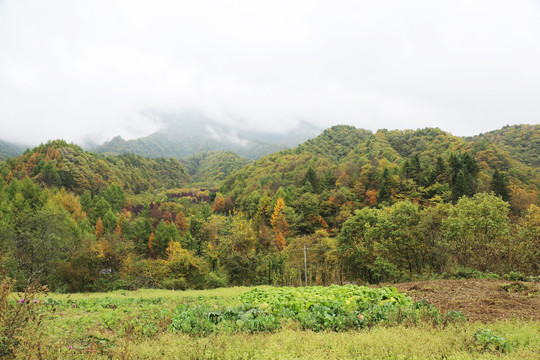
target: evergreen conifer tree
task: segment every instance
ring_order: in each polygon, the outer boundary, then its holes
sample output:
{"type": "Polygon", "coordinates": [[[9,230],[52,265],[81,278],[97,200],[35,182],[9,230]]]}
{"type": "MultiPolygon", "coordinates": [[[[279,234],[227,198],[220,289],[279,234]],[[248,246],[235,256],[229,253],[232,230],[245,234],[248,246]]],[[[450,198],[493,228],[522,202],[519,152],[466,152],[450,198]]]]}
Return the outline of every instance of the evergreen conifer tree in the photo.
{"type": "Polygon", "coordinates": [[[377,196],[377,201],[379,204],[383,202],[390,202],[391,200],[391,181],[389,172],[388,168],[385,168],[382,175],[381,183],[377,196]]]}
{"type": "Polygon", "coordinates": [[[490,190],[494,193],[502,198],[503,200],[508,202],[510,199],[510,195],[508,187],[508,181],[503,172],[499,172],[497,168],[493,174],[490,186],[490,190]]]}

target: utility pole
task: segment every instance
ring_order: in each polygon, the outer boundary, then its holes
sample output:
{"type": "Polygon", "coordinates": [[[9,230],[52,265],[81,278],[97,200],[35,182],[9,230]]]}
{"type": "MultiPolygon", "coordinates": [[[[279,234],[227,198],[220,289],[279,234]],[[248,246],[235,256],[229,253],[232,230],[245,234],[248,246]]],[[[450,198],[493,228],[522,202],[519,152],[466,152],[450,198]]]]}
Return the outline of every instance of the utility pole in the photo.
{"type": "Polygon", "coordinates": [[[268,264],[269,268],[268,273],[268,284],[271,285],[271,261],[269,258],[269,262],[268,264]]]}
{"type": "Polygon", "coordinates": [[[304,242],[304,257],[305,273],[305,286],[307,286],[307,262],[306,249],[306,245],[304,242]]]}

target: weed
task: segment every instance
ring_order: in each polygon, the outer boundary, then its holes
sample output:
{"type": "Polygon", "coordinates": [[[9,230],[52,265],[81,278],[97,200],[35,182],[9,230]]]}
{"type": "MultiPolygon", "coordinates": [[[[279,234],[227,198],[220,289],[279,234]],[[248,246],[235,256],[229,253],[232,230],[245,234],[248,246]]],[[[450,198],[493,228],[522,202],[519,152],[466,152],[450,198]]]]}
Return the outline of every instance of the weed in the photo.
{"type": "Polygon", "coordinates": [[[38,351],[33,354],[42,354],[42,348],[40,344],[41,335],[42,313],[41,307],[42,303],[38,295],[47,294],[47,287],[39,287],[34,283],[29,285],[22,294],[15,294],[12,292],[15,282],[7,276],[7,272],[3,269],[0,269],[0,358],[11,358],[19,355],[20,350],[24,350],[31,346],[35,347],[38,351]]]}
{"type": "Polygon", "coordinates": [[[503,276],[506,280],[513,281],[527,281],[527,276],[521,272],[517,271],[511,271],[510,273],[506,274],[503,276]]]}
{"type": "Polygon", "coordinates": [[[498,274],[490,272],[485,273],[481,271],[462,267],[458,266],[454,277],[457,279],[473,279],[471,278],[480,279],[499,279],[501,278],[498,274]]]}
{"type": "Polygon", "coordinates": [[[511,347],[510,343],[500,336],[496,335],[492,330],[488,329],[480,329],[475,332],[474,337],[476,343],[480,348],[482,350],[488,350],[501,352],[505,353],[511,351],[511,347]]]}
{"type": "Polygon", "coordinates": [[[516,292],[528,290],[528,286],[520,282],[516,281],[513,281],[515,282],[504,284],[500,284],[499,287],[500,290],[506,292],[516,292]]]}

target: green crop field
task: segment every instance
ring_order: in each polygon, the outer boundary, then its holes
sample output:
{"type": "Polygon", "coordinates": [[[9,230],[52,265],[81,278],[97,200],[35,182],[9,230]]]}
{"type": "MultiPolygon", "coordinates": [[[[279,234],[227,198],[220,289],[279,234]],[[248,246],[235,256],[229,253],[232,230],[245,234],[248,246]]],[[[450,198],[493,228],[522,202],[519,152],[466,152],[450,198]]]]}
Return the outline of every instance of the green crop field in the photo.
{"type": "Polygon", "coordinates": [[[350,358],[393,359],[425,358],[430,359],[488,359],[492,358],[537,359],[540,352],[540,322],[513,320],[490,323],[468,322],[460,312],[453,311],[442,313],[425,301],[417,301],[391,287],[376,289],[352,285],[334,286],[327,287],[274,288],[270,287],[247,288],[241,287],[196,291],[147,290],[84,294],[36,296],[12,293],[7,307],[13,312],[25,312],[30,315],[27,326],[22,329],[11,353],[7,349],[8,339],[0,339],[0,348],[8,358],[117,359],[293,359],[297,358],[320,359],[346,359],[350,358]]]}

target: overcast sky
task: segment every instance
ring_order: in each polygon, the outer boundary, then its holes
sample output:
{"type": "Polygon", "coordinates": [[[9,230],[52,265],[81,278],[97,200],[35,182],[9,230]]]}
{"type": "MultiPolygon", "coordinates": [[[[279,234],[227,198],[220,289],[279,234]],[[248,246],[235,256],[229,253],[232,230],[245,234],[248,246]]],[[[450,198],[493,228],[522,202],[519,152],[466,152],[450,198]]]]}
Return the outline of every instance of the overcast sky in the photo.
{"type": "Polygon", "coordinates": [[[235,123],[247,128],[287,131],[301,119],[323,128],[336,124],[349,124],[368,129],[413,129],[425,127],[439,127],[456,135],[471,135],[499,128],[507,124],[540,123],[540,0],[371,1],[307,0],[238,1],[30,0],[0,0],[0,139],[30,144],[56,138],[79,142],[89,139],[100,141],[119,135],[129,138],[145,135],[160,128],[160,119],[143,115],[150,112],[180,113],[185,109],[196,109],[218,121],[235,123]]]}

